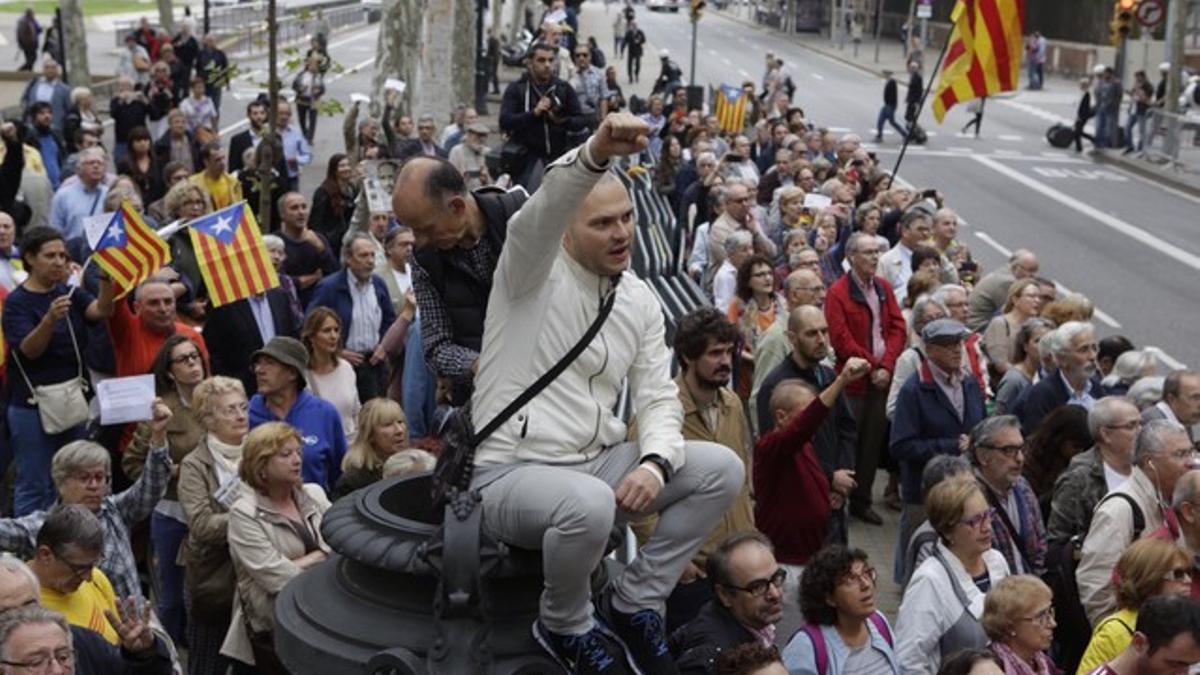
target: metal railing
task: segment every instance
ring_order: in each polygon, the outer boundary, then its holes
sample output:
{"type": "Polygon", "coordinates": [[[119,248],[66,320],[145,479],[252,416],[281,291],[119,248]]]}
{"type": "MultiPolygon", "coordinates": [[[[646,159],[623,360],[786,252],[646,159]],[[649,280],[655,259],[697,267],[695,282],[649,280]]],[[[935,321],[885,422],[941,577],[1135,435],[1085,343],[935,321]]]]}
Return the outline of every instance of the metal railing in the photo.
{"type": "MultiPolygon", "coordinates": [[[[225,49],[228,53],[237,53],[243,55],[252,55],[256,53],[265,53],[268,49],[268,42],[266,38],[266,23],[265,18],[260,21],[242,26],[236,31],[226,34],[225,38],[229,40],[225,49]]],[[[315,21],[312,17],[288,16],[277,20],[277,46],[294,45],[306,41],[315,29],[315,21]]],[[[324,17],[332,32],[347,27],[368,23],[368,9],[360,6],[347,6],[324,11],[324,17]]]]}
{"type": "Polygon", "coordinates": [[[1167,166],[1176,171],[1200,175],[1200,110],[1193,110],[1180,114],[1155,108],[1150,110],[1146,126],[1146,137],[1138,157],[1153,163],[1167,166]]]}
{"type": "MultiPolygon", "coordinates": [[[[267,2],[257,2],[220,7],[210,6],[209,15],[209,31],[219,36],[243,32],[247,26],[264,26],[267,15],[267,2]]],[[[350,3],[345,0],[328,0],[328,1],[277,9],[280,23],[285,19],[307,20],[308,23],[315,25],[315,14],[318,9],[322,9],[334,30],[338,27],[331,18],[333,13],[355,8],[356,3],[350,3]]],[[[120,47],[124,45],[125,36],[137,28],[141,20],[113,22],[116,46],[120,47]]],[[[193,23],[193,34],[199,36],[203,31],[203,16],[199,14],[185,15],[180,11],[175,11],[175,23],[187,19],[193,23]]],[[[147,17],[151,20],[151,27],[158,31],[157,15],[148,13],[147,17]]]]}

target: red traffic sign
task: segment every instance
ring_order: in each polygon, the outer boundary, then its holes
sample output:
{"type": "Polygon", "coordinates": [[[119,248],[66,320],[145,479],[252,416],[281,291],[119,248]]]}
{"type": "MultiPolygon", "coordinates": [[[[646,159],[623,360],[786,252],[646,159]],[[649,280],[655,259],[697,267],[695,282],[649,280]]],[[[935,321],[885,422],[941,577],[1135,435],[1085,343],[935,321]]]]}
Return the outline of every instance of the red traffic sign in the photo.
{"type": "Polygon", "coordinates": [[[1146,27],[1153,27],[1163,22],[1166,12],[1165,6],[1162,0],[1142,0],[1136,10],[1136,17],[1140,24],[1146,27]]]}

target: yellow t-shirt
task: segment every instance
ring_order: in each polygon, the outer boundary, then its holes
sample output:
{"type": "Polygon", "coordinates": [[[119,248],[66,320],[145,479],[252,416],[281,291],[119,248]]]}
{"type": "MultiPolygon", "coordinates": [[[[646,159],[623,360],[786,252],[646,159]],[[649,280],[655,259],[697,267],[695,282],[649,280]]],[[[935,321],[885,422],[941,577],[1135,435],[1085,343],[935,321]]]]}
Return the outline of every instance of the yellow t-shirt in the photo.
{"type": "Polygon", "coordinates": [[[215,182],[204,171],[192,176],[191,182],[199,186],[205,193],[211,204],[212,210],[219,210],[227,207],[242,200],[241,185],[235,177],[227,173],[222,174],[215,182]]]}
{"type": "Polygon", "coordinates": [[[1096,627],[1081,661],[1076,675],[1086,675],[1099,666],[1113,659],[1130,645],[1136,625],[1138,613],[1136,609],[1121,609],[1101,621],[1096,627]]]}
{"type": "Polygon", "coordinates": [[[44,607],[61,613],[70,624],[87,628],[101,634],[105,639],[114,645],[119,645],[119,636],[103,613],[106,608],[117,615],[116,596],[110,581],[99,568],[93,568],[90,581],[84,582],[74,593],[66,594],[42,586],[41,591],[41,602],[44,607]]]}

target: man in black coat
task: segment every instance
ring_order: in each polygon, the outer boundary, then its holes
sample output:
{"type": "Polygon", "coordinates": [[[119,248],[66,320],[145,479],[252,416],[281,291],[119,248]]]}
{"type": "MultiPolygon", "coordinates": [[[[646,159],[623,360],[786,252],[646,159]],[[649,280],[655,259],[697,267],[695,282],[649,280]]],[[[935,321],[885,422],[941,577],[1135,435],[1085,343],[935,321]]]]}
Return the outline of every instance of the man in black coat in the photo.
{"type": "Polygon", "coordinates": [[[883,74],[886,79],[883,94],[883,103],[877,121],[875,143],[881,142],[883,138],[883,128],[885,122],[890,123],[895,130],[899,133],[902,139],[907,135],[907,130],[897,122],[895,116],[898,104],[898,85],[891,70],[884,70],[883,74]]]}
{"type": "MultiPolygon", "coordinates": [[[[715,598],[703,607],[697,616],[674,632],[669,639],[669,647],[681,675],[704,675],[717,672],[717,662],[722,652],[744,644],[769,640],[773,643],[775,627],[782,617],[784,588],[788,572],[776,562],[769,540],[759,532],[751,531],[734,533],[727,537],[709,557],[706,563],[708,580],[714,585],[715,598]]],[[[798,595],[795,584],[792,593],[798,595]]]]}
{"type": "Polygon", "coordinates": [[[291,310],[286,292],[279,288],[269,290],[264,294],[226,304],[211,310],[204,331],[205,340],[208,345],[213,374],[233,377],[242,381],[248,393],[257,391],[257,384],[251,367],[250,356],[265,345],[274,336],[298,337],[300,329],[291,310]]]}
{"type": "Polygon", "coordinates": [[[910,76],[906,98],[906,106],[905,119],[908,123],[910,127],[916,124],[923,95],[924,89],[923,77],[921,74],[921,67],[919,61],[911,60],[908,65],[910,76]]]}
{"type": "Polygon", "coordinates": [[[256,147],[264,132],[264,126],[267,121],[267,104],[258,98],[247,105],[246,114],[249,121],[249,128],[231,136],[228,157],[228,171],[235,174],[244,167],[244,160],[243,156],[246,150],[256,147]]]}
{"type": "Polygon", "coordinates": [[[506,169],[518,183],[532,193],[539,184],[545,166],[585,139],[587,121],[581,110],[577,95],[571,85],[553,75],[554,63],[558,50],[551,45],[539,43],[534,45],[530,53],[528,71],[518,80],[508,85],[503,96],[500,115],[500,128],[508,137],[504,159],[510,164],[506,169]],[[513,146],[514,153],[508,153],[508,146],[513,146]]]}

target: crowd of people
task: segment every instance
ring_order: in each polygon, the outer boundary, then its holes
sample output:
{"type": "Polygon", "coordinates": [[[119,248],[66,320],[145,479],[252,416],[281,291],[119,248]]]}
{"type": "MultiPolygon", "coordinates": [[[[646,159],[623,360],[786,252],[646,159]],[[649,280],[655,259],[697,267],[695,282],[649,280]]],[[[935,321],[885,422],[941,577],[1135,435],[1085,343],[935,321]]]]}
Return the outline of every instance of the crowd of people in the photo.
{"type": "MultiPolygon", "coordinates": [[[[15,466],[12,513],[1,521],[0,671],[170,673],[220,673],[285,672],[272,643],[274,598],[289,581],[328,558],[321,517],[333,501],[385,478],[433,469],[447,420],[468,409],[476,429],[494,428],[469,457],[488,534],[517,546],[542,549],[546,584],[532,636],[567,672],[900,675],[1057,675],[1176,675],[1200,660],[1200,577],[1194,577],[1200,540],[1194,425],[1200,422],[1200,372],[1161,371],[1153,354],[1120,335],[1097,339],[1091,302],[1044,277],[1036,250],[1019,248],[1001,268],[985,271],[959,236],[952,195],[895,182],[855,134],[836,135],[804,114],[781,58],[769,54],[763,82],[743,84],[752,104],[736,130],[691,104],[664,55],[661,93],[628,106],[597,45],[548,21],[529,53],[527,72],[504,92],[500,167],[488,163],[488,128],[468,106],[457,106],[440,135],[434,117],[401,115],[390,97],[379,119],[351,105],[343,127],[345,151],[332,154],[312,199],[296,191],[309,163],[327,42],[316,36],[290,103],[249,102],[246,130],[219,141],[220,93],[228,62],[208,37],[160,35],[147,25],[128,37],[119,92],[111,104],[118,140],[110,156],[88,91],[67,91],[51,58],[26,92],[27,124],[0,127],[0,292],[5,355],[4,442],[15,466]],[[281,282],[276,289],[215,306],[186,235],[170,237],[173,260],[124,298],[89,256],[88,222],[127,203],[153,225],[194,220],[243,201],[256,213],[265,190],[272,208],[263,242],[281,282]],[[629,272],[638,213],[616,171],[650,175],[651,188],[675,216],[679,265],[707,302],[668,325],[652,286],[629,272]],[[105,378],[153,375],[156,398],[144,422],[102,426],[93,411],[55,401],[88,394],[105,378]],[[900,514],[891,571],[850,544],[850,519],[881,527],[885,508],[900,514]],[[610,550],[610,532],[629,524],[638,554],[595,596],[590,573],[610,550]],[[899,612],[886,617],[876,604],[881,583],[903,587],[899,612]],[[366,196],[389,160],[396,171],[383,204],[366,196]],[[254,173],[267,147],[278,160],[268,187],[254,173]],[[516,410],[507,405],[535,386],[545,387],[516,410]]],[[[633,58],[635,19],[621,11],[615,58],[633,58]]]]}

